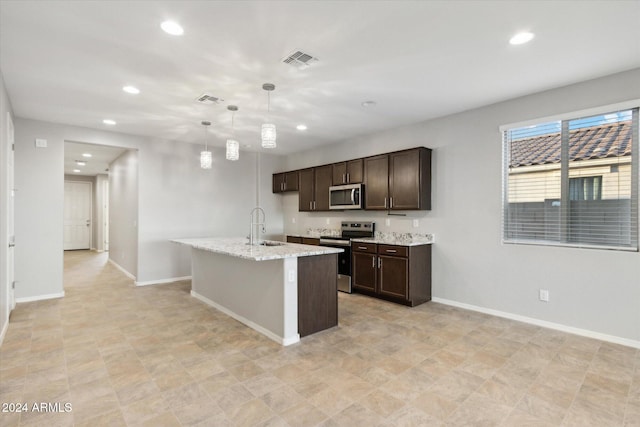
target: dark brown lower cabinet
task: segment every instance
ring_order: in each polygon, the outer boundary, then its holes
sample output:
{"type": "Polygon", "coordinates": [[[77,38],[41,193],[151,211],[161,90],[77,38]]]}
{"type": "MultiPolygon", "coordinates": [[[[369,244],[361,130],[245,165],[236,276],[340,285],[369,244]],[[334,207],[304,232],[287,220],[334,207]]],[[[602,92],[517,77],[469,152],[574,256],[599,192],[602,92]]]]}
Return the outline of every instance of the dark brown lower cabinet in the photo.
{"type": "Polygon", "coordinates": [[[295,243],[302,244],[302,237],[296,236],[288,236],[287,235],[286,240],[288,243],[295,243]]]}
{"type": "Polygon", "coordinates": [[[411,306],[415,306],[431,300],[431,245],[408,246],[365,244],[354,242],[352,246],[352,280],[354,291],[411,306]]]}
{"type": "Polygon", "coordinates": [[[373,292],[376,291],[377,276],[376,255],[374,254],[358,252],[352,251],[352,286],[357,289],[373,292]]]}
{"type": "Polygon", "coordinates": [[[298,257],[298,330],[301,337],[309,335],[338,325],[338,302],[337,289],[338,259],[337,254],[302,257],[298,257]]]}

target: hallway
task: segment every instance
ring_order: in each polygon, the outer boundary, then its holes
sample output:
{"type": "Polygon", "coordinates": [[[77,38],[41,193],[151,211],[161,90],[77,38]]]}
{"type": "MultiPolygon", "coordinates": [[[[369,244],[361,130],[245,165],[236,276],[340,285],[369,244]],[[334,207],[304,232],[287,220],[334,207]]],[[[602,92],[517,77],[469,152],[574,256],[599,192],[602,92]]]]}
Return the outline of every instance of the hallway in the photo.
{"type": "Polygon", "coordinates": [[[459,425],[612,426],[637,425],[640,421],[640,351],[630,348],[433,303],[411,309],[358,295],[339,294],[340,326],[304,339],[300,344],[284,348],[190,296],[189,281],[165,285],[138,287],[107,261],[107,253],[65,252],[65,298],[20,304],[13,313],[7,334],[0,351],[0,402],[29,403],[29,412],[0,413],[2,426],[136,426],[258,426],[420,426],[459,425]],[[59,405],[46,412],[32,412],[31,404],[43,402],[59,405]],[[68,402],[72,411],[63,412],[68,402]]]}

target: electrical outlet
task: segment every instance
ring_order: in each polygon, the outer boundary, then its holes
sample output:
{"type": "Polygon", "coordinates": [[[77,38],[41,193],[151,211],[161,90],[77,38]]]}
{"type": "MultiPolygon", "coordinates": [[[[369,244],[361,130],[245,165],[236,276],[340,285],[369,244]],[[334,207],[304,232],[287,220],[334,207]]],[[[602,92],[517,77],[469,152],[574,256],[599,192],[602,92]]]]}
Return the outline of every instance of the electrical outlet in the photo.
{"type": "Polygon", "coordinates": [[[293,270],[289,270],[288,273],[288,281],[291,282],[295,282],[295,271],[293,270]]]}
{"type": "Polygon", "coordinates": [[[386,220],[385,218],[385,224],[388,228],[391,224],[391,221],[388,217],[386,220]]]}
{"type": "Polygon", "coordinates": [[[292,223],[295,224],[296,223],[296,219],[294,216],[292,219],[292,223]]]}
{"type": "Polygon", "coordinates": [[[330,223],[330,218],[326,218],[326,224],[329,225],[330,223]]]}
{"type": "Polygon", "coordinates": [[[414,219],[413,222],[413,226],[414,228],[418,228],[419,226],[419,221],[418,219],[414,219]]]}
{"type": "Polygon", "coordinates": [[[540,289],[539,292],[539,300],[545,302],[549,302],[549,291],[544,289],[540,289]]]}

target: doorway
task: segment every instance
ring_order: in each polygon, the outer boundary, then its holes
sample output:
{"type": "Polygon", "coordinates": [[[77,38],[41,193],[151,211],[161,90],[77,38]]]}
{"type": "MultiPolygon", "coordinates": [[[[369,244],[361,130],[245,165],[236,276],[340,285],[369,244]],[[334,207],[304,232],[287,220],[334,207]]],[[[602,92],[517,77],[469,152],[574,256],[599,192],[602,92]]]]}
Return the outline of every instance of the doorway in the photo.
{"type": "Polygon", "coordinates": [[[14,309],[16,304],[14,284],[15,280],[14,250],[15,244],[15,199],[14,176],[14,154],[15,132],[11,114],[7,112],[7,170],[7,227],[8,249],[6,253],[6,268],[7,274],[6,281],[8,314],[14,309]]]}
{"type": "Polygon", "coordinates": [[[91,249],[92,235],[92,199],[93,191],[91,182],[79,181],[71,181],[65,180],[64,185],[64,209],[63,250],[72,250],[91,249]]]}

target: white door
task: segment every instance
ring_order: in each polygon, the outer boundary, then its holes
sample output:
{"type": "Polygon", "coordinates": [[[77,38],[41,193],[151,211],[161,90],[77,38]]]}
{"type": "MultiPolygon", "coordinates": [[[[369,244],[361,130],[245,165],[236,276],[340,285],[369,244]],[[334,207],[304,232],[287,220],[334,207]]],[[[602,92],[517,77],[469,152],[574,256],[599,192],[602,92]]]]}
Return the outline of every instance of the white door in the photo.
{"type": "Polygon", "coordinates": [[[92,225],[91,227],[92,182],[69,181],[65,181],[64,194],[64,250],[90,249],[91,243],[92,225]]]}
{"type": "Polygon", "coordinates": [[[109,181],[106,179],[103,188],[103,233],[104,241],[103,243],[104,251],[109,251],[109,181]]]}
{"type": "Polygon", "coordinates": [[[9,241],[7,255],[7,275],[8,297],[9,312],[15,308],[15,301],[14,282],[15,278],[14,267],[14,251],[15,241],[14,218],[15,195],[14,182],[14,127],[10,113],[7,112],[7,182],[8,196],[7,233],[9,241]]]}

